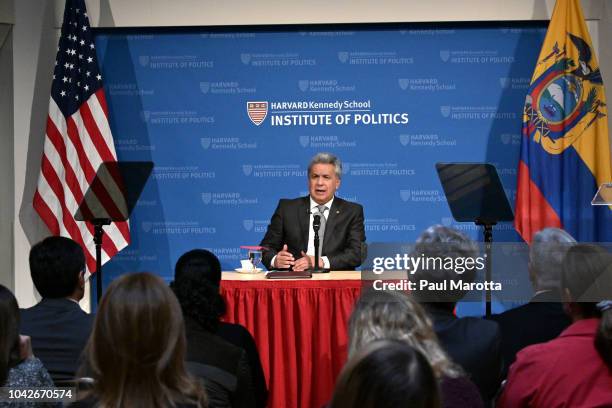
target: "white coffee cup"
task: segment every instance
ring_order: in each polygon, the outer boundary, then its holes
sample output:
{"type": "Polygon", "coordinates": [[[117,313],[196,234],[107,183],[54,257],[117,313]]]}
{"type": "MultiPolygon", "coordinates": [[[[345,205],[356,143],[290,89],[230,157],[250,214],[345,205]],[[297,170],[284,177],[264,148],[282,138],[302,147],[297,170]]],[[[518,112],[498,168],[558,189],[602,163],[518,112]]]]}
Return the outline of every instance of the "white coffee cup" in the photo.
{"type": "Polygon", "coordinates": [[[254,268],[253,269],[253,264],[250,259],[249,261],[248,259],[246,260],[242,260],[240,261],[241,263],[242,270],[248,271],[252,271],[254,268]]]}

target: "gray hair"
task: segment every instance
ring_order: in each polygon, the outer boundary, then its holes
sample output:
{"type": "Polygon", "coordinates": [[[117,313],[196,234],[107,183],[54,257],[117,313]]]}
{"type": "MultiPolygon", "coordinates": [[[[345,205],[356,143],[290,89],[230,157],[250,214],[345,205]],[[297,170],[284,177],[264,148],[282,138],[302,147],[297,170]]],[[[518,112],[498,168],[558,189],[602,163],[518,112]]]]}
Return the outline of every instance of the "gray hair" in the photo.
{"type": "Polygon", "coordinates": [[[461,368],[452,362],[442,348],[439,343],[431,322],[424,310],[413,297],[397,291],[372,291],[364,293],[355,306],[349,322],[349,356],[353,356],[357,352],[372,342],[378,340],[398,340],[406,343],[423,354],[432,367],[437,378],[445,376],[455,378],[463,375],[461,368]]]}
{"type": "MultiPolygon", "coordinates": [[[[426,266],[423,262],[411,277],[415,280],[425,280],[438,283],[461,280],[465,282],[473,282],[476,276],[476,268],[465,269],[461,273],[457,270],[443,267],[441,260],[449,258],[456,260],[460,258],[476,258],[479,254],[479,247],[473,240],[463,233],[455,229],[440,225],[433,225],[421,233],[416,242],[412,255],[414,257],[423,257],[426,261],[426,266]]],[[[436,291],[420,290],[417,295],[420,301],[429,302],[448,302],[453,303],[458,301],[465,295],[465,291],[460,289],[449,289],[442,291],[436,291]]]]}
{"type": "Polygon", "coordinates": [[[331,153],[325,152],[320,152],[313,156],[309,164],[308,169],[308,174],[310,174],[312,167],[316,164],[330,164],[334,165],[336,175],[340,180],[342,176],[342,163],[340,159],[336,156],[331,153]]]}
{"type": "Polygon", "coordinates": [[[546,228],[539,231],[534,235],[529,251],[529,259],[530,275],[536,290],[558,289],[561,277],[561,269],[565,255],[570,247],[576,244],[576,240],[567,232],[558,228],[546,228]]]}

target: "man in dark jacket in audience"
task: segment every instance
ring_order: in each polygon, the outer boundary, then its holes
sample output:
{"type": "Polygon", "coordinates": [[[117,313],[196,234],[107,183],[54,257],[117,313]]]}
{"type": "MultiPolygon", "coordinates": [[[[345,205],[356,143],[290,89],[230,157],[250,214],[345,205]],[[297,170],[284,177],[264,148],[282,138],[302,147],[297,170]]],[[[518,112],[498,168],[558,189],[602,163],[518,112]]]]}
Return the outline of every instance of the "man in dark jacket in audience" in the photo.
{"type": "Polygon", "coordinates": [[[497,315],[493,315],[491,319],[500,325],[502,337],[502,350],[506,372],[515,360],[517,352],[529,345],[546,342],[555,338],[571,323],[570,319],[563,310],[560,292],[560,273],[563,260],[568,248],[576,243],[573,237],[563,230],[556,228],[546,228],[535,234],[530,247],[529,256],[529,276],[535,293],[529,303],[497,315]]]}
{"type": "Polygon", "coordinates": [[[446,282],[446,290],[424,288],[414,292],[417,299],[421,302],[432,319],[435,331],[442,345],[453,361],[461,366],[479,389],[486,405],[489,406],[499,387],[502,377],[501,335],[497,323],[475,317],[458,318],[454,313],[456,303],[464,297],[467,292],[459,289],[451,289],[451,282],[474,282],[477,269],[476,259],[480,257],[478,247],[471,239],[459,231],[439,225],[428,228],[422,233],[417,240],[412,256],[421,258],[427,265],[421,264],[410,277],[420,287],[421,281],[440,284],[446,282]],[[472,258],[470,269],[466,268],[467,258],[472,258]]]}
{"type": "Polygon", "coordinates": [[[82,249],[78,244],[69,238],[55,236],[44,239],[31,248],[29,259],[31,276],[36,289],[42,297],[41,301],[33,307],[21,310],[21,334],[30,336],[34,355],[41,360],[56,383],[73,379],[79,366],[80,358],[92,328],[93,316],[83,311],[78,303],[84,296],[85,257],[82,249]]]}

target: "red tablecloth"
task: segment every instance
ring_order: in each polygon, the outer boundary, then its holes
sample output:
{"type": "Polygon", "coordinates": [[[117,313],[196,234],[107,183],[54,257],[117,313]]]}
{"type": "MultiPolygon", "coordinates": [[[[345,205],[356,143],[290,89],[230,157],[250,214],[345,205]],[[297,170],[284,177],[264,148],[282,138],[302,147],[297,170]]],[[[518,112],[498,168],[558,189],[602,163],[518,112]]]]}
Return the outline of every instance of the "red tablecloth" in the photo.
{"type": "Polygon", "coordinates": [[[269,408],[319,408],[331,398],[335,381],[346,360],[348,337],[347,332],[349,316],[360,293],[361,280],[268,281],[264,280],[248,281],[222,280],[221,291],[227,305],[227,313],[224,320],[244,325],[254,337],[258,347],[269,389],[269,408]]]}

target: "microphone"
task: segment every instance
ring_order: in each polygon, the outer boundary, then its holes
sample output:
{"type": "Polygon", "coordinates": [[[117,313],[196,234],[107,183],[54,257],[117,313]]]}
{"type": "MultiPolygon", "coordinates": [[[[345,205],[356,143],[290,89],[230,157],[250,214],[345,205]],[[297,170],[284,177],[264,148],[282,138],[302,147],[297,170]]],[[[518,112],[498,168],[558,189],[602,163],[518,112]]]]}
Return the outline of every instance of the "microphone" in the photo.
{"type": "Polygon", "coordinates": [[[321,219],[319,214],[315,214],[314,216],[313,214],[313,230],[316,232],[318,232],[321,225],[321,219]]]}
{"type": "Polygon", "coordinates": [[[314,246],[314,262],[310,270],[312,273],[316,273],[329,272],[329,270],[323,269],[319,267],[320,251],[319,243],[320,241],[319,236],[319,232],[321,225],[321,214],[316,212],[313,216],[313,224],[312,222],[314,233],[314,238],[313,242],[314,246]]]}

